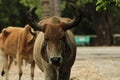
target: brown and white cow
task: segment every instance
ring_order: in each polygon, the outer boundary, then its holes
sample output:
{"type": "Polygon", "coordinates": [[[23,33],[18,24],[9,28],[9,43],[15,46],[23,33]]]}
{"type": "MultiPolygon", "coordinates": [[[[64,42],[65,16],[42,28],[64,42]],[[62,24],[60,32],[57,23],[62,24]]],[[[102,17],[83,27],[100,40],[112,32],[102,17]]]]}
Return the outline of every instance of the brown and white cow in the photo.
{"type": "Polygon", "coordinates": [[[21,64],[22,66],[22,60],[24,59],[29,63],[31,64],[31,79],[33,80],[34,75],[35,61],[33,59],[33,47],[35,40],[37,34],[33,33],[35,34],[31,34],[31,27],[28,25],[27,25],[23,28],[10,26],[2,30],[2,32],[0,34],[0,48],[2,52],[3,62],[3,68],[2,75],[4,74],[3,72],[5,72],[6,80],[9,80],[8,75],[9,70],[12,62],[14,58],[17,58],[18,67],[19,75],[19,80],[21,79],[22,73],[23,75],[21,64]],[[9,56],[9,60],[8,62],[8,58],[9,56]]]}
{"type": "Polygon", "coordinates": [[[36,8],[31,9],[28,13],[29,25],[35,30],[39,30],[40,32],[37,37],[35,42],[34,49],[33,53],[34,59],[39,68],[45,73],[45,80],[69,80],[71,69],[72,66],[75,60],[76,54],[76,46],[73,34],[69,29],[76,26],[80,21],[80,17],[77,6],[73,4],[68,4],[71,6],[75,9],[75,15],[73,19],[72,20],[68,18],[56,17],[58,16],[50,17],[51,18],[41,20],[38,24],[35,22],[33,16],[34,16],[34,12],[36,8]]]}

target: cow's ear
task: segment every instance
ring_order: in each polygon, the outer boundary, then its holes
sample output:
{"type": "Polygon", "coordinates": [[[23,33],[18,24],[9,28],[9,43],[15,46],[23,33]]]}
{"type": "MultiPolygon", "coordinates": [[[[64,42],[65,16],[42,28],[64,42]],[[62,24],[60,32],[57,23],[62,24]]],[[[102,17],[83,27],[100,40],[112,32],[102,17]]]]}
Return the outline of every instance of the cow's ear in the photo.
{"type": "Polygon", "coordinates": [[[25,28],[27,32],[33,34],[31,35],[36,36],[37,32],[38,31],[34,31],[31,27],[30,25],[26,25],[25,28]]]}
{"type": "Polygon", "coordinates": [[[32,36],[27,39],[27,44],[32,43],[34,41],[34,37],[32,36]]]}
{"type": "Polygon", "coordinates": [[[27,45],[28,44],[34,40],[34,36],[35,35],[31,34],[30,29],[32,28],[28,25],[26,25],[25,28],[25,33],[27,41],[27,45]]]}
{"type": "Polygon", "coordinates": [[[6,30],[8,29],[3,29],[2,31],[2,35],[4,35],[4,36],[9,34],[10,32],[6,30]]]}

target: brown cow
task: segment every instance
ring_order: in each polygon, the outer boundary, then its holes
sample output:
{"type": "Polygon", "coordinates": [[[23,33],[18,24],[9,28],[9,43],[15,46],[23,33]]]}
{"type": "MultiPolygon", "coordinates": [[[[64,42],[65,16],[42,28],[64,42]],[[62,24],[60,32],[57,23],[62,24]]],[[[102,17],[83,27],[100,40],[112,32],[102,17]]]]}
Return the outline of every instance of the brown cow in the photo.
{"type": "Polygon", "coordinates": [[[72,20],[68,18],[63,18],[55,16],[50,18],[41,20],[38,24],[34,21],[33,15],[36,8],[31,9],[28,13],[29,16],[28,17],[30,26],[33,27],[34,30],[39,30],[40,32],[37,37],[35,42],[34,49],[33,53],[34,59],[39,68],[45,73],[45,80],[69,80],[71,69],[72,66],[75,60],[76,54],[76,46],[73,34],[72,33],[69,29],[76,26],[78,23],[79,25],[80,18],[78,17],[80,17],[77,6],[76,6],[73,4],[68,4],[71,6],[76,10],[75,15],[75,16],[72,20]]]}
{"type": "Polygon", "coordinates": [[[33,47],[35,39],[37,34],[31,34],[31,29],[29,25],[27,25],[23,28],[18,27],[14,27],[10,26],[2,30],[2,32],[0,34],[0,48],[2,51],[3,63],[3,70],[2,75],[5,70],[6,80],[10,79],[8,77],[8,72],[10,67],[13,60],[13,58],[17,58],[18,67],[19,75],[19,80],[20,80],[23,72],[22,71],[22,66],[21,68],[22,62],[23,58],[24,59],[29,63],[31,64],[31,79],[33,80],[34,75],[35,61],[33,59],[33,47]],[[8,57],[11,57],[9,58],[10,60],[8,64],[8,57]]]}

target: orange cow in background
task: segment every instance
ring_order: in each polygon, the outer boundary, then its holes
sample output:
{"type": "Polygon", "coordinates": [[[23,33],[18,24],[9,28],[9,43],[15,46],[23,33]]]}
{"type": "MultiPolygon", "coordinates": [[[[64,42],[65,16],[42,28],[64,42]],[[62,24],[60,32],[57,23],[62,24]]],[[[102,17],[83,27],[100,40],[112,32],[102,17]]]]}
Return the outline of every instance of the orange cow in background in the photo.
{"type": "Polygon", "coordinates": [[[2,52],[3,64],[3,69],[2,74],[3,76],[5,72],[6,78],[6,80],[9,80],[8,75],[9,70],[12,62],[13,60],[13,58],[17,58],[18,69],[19,73],[19,80],[21,80],[21,77],[23,73],[22,70],[22,60],[24,59],[29,63],[31,64],[31,79],[33,80],[34,75],[35,61],[33,59],[33,48],[34,44],[37,34],[37,33],[30,32],[32,31],[29,25],[26,25],[24,28],[9,26],[6,28],[4,28],[0,34],[0,48],[2,52]],[[8,62],[8,57],[10,57],[9,60],[8,62]]]}

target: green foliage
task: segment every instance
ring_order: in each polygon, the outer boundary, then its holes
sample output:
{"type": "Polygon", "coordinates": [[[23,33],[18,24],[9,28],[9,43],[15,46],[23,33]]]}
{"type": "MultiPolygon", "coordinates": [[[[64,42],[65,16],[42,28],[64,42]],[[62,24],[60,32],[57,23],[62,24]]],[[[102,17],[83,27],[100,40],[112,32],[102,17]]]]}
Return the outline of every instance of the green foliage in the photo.
{"type": "MultiPolygon", "coordinates": [[[[74,34],[84,34],[82,33],[87,34],[95,34],[94,30],[92,28],[94,23],[93,22],[91,19],[92,19],[92,15],[91,17],[90,12],[87,11],[89,10],[85,8],[87,3],[92,3],[96,5],[96,11],[102,12],[102,11],[110,9],[108,10],[111,10],[112,14],[113,14],[114,28],[113,28],[115,33],[120,33],[120,28],[119,24],[120,26],[119,22],[120,20],[120,16],[119,12],[120,14],[120,9],[116,7],[119,7],[120,5],[120,0],[74,0],[76,1],[75,3],[80,6],[81,13],[80,14],[82,15],[82,19],[81,24],[77,27],[76,27],[75,31],[76,33],[74,34]]],[[[65,6],[61,8],[63,8],[62,15],[66,17],[70,17],[70,19],[73,14],[69,13],[73,11],[72,9],[70,12],[69,8],[65,8],[66,1],[68,1],[68,0],[67,0],[63,0],[61,1],[65,3],[61,5],[65,6]]],[[[73,0],[69,0],[70,3],[70,1],[71,1],[73,0]]]]}
{"type": "Polygon", "coordinates": [[[96,11],[100,10],[101,9],[106,10],[107,8],[108,3],[110,3],[110,1],[107,1],[103,2],[103,0],[99,0],[96,2],[97,8],[96,6],[96,11]]]}
{"type": "Polygon", "coordinates": [[[113,0],[117,2],[116,3],[115,5],[119,7],[120,7],[120,0],[113,0]]]}
{"type": "Polygon", "coordinates": [[[23,27],[26,25],[27,21],[26,18],[27,20],[26,15],[27,11],[32,7],[37,6],[38,8],[36,12],[37,15],[40,15],[40,10],[39,6],[40,6],[39,0],[11,0],[13,1],[9,0],[0,0],[0,12],[1,10],[0,15],[0,32],[2,28],[12,25],[10,26],[22,26],[20,27],[24,26],[23,27]]]}
{"type": "Polygon", "coordinates": [[[26,12],[27,12],[29,8],[24,6],[23,4],[19,3],[19,0],[11,0],[13,1],[7,0],[0,0],[0,11],[1,9],[0,15],[0,19],[1,17],[0,22],[0,29],[2,29],[3,28],[11,25],[12,26],[24,26],[26,23],[26,12]]]}
{"type": "Polygon", "coordinates": [[[76,1],[77,5],[81,6],[85,6],[85,4],[89,2],[93,2],[95,0],[78,0],[76,1]]]}
{"type": "MultiPolygon", "coordinates": [[[[0,11],[1,9],[0,16],[0,29],[4,27],[6,27],[10,25],[17,26],[23,26],[27,23],[26,20],[26,13],[29,9],[30,8],[36,6],[37,8],[36,13],[39,18],[40,16],[40,0],[11,0],[13,1],[7,0],[0,0],[0,11]]],[[[71,11],[74,11],[69,8],[66,8],[66,1],[70,1],[75,3],[80,6],[81,12],[80,14],[82,15],[82,20],[80,26],[82,27],[77,27],[77,32],[86,31],[86,34],[92,33],[93,32],[91,27],[93,26],[93,23],[91,19],[91,15],[88,13],[86,8],[85,8],[87,3],[92,3],[96,4],[96,11],[102,11],[112,8],[110,7],[120,7],[120,0],[60,0],[63,2],[59,5],[61,5],[62,11],[62,16],[67,17],[73,18],[73,14],[75,13],[71,11]],[[79,28],[81,29],[78,29],[79,28]]],[[[115,10],[115,14],[113,13],[115,23],[114,32],[120,32],[120,27],[119,25],[120,17],[118,16],[120,16],[119,12],[120,14],[120,9],[117,9],[117,10],[114,9],[113,8],[113,12],[115,10]],[[117,29],[118,29],[119,29],[118,31],[117,29]]]]}
{"type": "Polygon", "coordinates": [[[66,2],[64,1],[62,1],[60,5],[61,6],[61,10],[64,10],[65,8],[66,2]]]}
{"type": "Polygon", "coordinates": [[[120,8],[113,8],[114,13],[113,14],[114,26],[113,30],[115,34],[116,33],[120,33],[120,8]]]}
{"type": "Polygon", "coordinates": [[[107,10],[108,9],[112,6],[120,7],[120,0],[97,0],[96,4],[97,8],[96,6],[96,11],[98,11],[107,10]]]}

